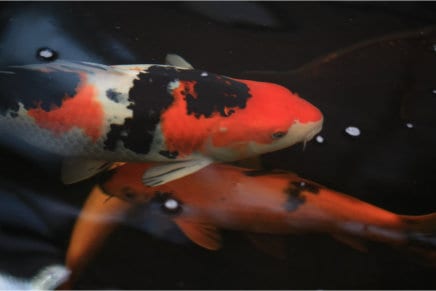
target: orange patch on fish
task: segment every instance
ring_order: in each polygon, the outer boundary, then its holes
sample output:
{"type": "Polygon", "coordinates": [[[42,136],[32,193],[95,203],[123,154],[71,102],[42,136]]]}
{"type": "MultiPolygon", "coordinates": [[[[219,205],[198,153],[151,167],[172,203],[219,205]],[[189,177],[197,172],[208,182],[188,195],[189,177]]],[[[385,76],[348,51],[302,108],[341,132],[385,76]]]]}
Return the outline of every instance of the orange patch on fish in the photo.
{"type": "Polygon", "coordinates": [[[185,99],[186,94],[188,93],[197,98],[197,96],[194,90],[195,81],[179,81],[180,85],[173,90],[172,94],[174,98],[174,101],[171,107],[166,110],[162,115],[162,130],[165,136],[166,145],[169,151],[177,151],[180,156],[188,155],[202,146],[210,133],[209,131],[213,124],[218,122],[220,118],[218,117],[206,118],[202,117],[198,118],[193,115],[187,115],[187,103],[185,99]]]}
{"type": "Polygon", "coordinates": [[[97,92],[95,87],[82,81],[82,84],[77,88],[76,95],[72,97],[66,96],[61,106],[48,111],[38,108],[28,110],[28,115],[34,118],[36,124],[43,128],[49,129],[56,134],[60,135],[67,132],[75,127],[82,129],[86,135],[90,137],[95,142],[101,135],[102,130],[104,113],[101,105],[96,96],[97,92]]]}

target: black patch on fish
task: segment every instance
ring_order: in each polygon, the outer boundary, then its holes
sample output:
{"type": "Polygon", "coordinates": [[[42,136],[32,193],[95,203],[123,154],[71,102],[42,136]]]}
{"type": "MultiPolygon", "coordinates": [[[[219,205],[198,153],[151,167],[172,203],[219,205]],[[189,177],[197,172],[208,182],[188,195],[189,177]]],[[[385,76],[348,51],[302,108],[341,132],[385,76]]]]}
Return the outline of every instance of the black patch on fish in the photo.
{"type": "MultiPolygon", "coordinates": [[[[197,96],[194,96],[188,93],[185,98],[187,105],[187,113],[198,118],[202,116],[208,118],[217,113],[222,116],[225,117],[231,116],[237,108],[244,109],[246,106],[247,99],[251,97],[248,86],[241,82],[225,77],[214,74],[209,74],[206,76],[201,78],[194,86],[194,90],[197,96]]],[[[194,75],[186,79],[188,80],[197,80],[198,76],[194,75]]],[[[196,74],[202,74],[198,71],[192,71],[196,74]]]]}
{"type": "Polygon", "coordinates": [[[20,68],[6,69],[14,74],[6,73],[0,73],[0,114],[4,115],[9,111],[15,118],[19,108],[19,103],[23,104],[24,108],[28,110],[36,108],[40,108],[46,111],[49,111],[54,108],[61,106],[66,97],[73,97],[76,93],[76,89],[81,81],[77,73],[63,72],[43,72],[20,68]]]}
{"type": "Polygon", "coordinates": [[[111,150],[115,150],[118,141],[122,141],[125,147],[137,153],[143,154],[147,154],[150,150],[151,145],[156,127],[160,121],[160,117],[163,111],[171,105],[174,99],[167,89],[168,84],[171,79],[167,75],[161,74],[154,74],[152,69],[149,73],[143,72],[139,73],[138,78],[133,81],[133,86],[130,90],[128,99],[130,103],[127,108],[133,111],[132,117],[126,118],[123,124],[111,124],[111,128],[107,135],[105,142],[105,149],[111,150]]]}
{"type": "Polygon", "coordinates": [[[171,152],[169,151],[163,151],[163,150],[159,152],[160,155],[161,153],[161,155],[166,157],[170,159],[176,159],[178,155],[178,152],[176,151],[171,152]]]}
{"type": "Polygon", "coordinates": [[[285,210],[290,212],[298,209],[300,205],[304,204],[306,200],[304,196],[301,195],[301,190],[293,185],[291,183],[290,187],[285,190],[285,192],[288,196],[288,198],[284,206],[285,210]]]}
{"type": "Polygon", "coordinates": [[[318,194],[319,192],[319,187],[311,183],[304,181],[291,181],[290,185],[289,186],[285,191],[285,192],[288,196],[288,198],[284,206],[287,211],[293,211],[297,210],[299,206],[305,203],[306,199],[302,193],[303,192],[308,192],[312,194],[318,194]]]}
{"type": "Polygon", "coordinates": [[[202,75],[203,71],[191,70],[182,70],[171,67],[151,66],[148,70],[138,74],[138,79],[134,79],[133,86],[129,92],[129,109],[133,110],[133,116],[125,119],[123,124],[111,124],[105,143],[105,149],[110,150],[115,150],[119,140],[123,143],[126,148],[141,154],[146,154],[150,151],[150,147],[156,128],[160,121],[161,114],[173,104],[174,98],[172,94],[168,89],[168,85],[176,80],[183,81],[195,81],[194,89],[196,96],[192,95],[189,90],[185,90],[185,99],[187,103],[186,113],[199,118],[203,116],[208,118],[217,113],[223,116],[230,116],[236,108],[245,108],[247,100],[250,96],[248,87],[243,83],[215,74],[202,75]]]}
{"type": "Polygon", "coordinates": [[[109,97],[107,98],[117,103],[121,101],[122,99],[122,93],[115,91],[117,90],[112,89],[108,89],[106,92],[106,96],[109,97]]]}

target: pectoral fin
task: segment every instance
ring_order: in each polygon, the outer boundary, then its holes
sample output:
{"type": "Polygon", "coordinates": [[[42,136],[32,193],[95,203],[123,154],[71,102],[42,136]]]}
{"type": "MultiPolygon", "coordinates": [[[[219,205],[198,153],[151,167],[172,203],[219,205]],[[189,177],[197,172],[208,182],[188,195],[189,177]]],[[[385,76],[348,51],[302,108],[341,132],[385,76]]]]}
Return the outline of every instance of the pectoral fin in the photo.
{"type": "Polygon", "coordinates": [[[195,243],[204,248],[211,250],[217,250],[221,248],[222,243],[222,239],[218,229],[214,226],[206,224],[196,223],[189,222],[181,220],[175,220],[176,223],[187,237],[195,243]]]}
{"type": "Polygon", "coordinates": [[[111,198],[103,192],[99,186],[95,186],[91,192],[76,222],[72,232],[69,245],[66,254],[66,264],[72,273],[68,283],[69,285],[74,284],[74,282],[87,265],[92,259],[107,238],[112,232],[123,220],[128,212],[132,209],[133,205],[117,198],[111,198]]]}
{"type": "Polygon", "coordinates": [[[143,178],[143,183],[148,186],[157,186],[168,182],[185,176],[195,172],[207,166],[213,162],[213,160],[206,158],[202,158],[204,159],[199,159],[179,162],[159,164],[150,168],[144,173],[143,178]]]}
{"type": "Polygon", "coordinates": [[[78,182],[84,180],[93,176],[111,167],[112,163],[107,161],[97,160],[92,160],[77,158],[68,158],[63,161],[61,172],[61,179],[64,184],[70,184],[78,182]]]}

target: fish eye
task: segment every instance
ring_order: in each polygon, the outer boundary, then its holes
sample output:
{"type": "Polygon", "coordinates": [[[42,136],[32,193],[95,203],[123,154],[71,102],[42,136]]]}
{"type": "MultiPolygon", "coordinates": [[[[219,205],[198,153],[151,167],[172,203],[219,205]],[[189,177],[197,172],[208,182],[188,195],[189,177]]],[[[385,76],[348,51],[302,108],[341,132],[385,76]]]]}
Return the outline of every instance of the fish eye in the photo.
{"type": "Polygon", "coordinates": [[[273,138],[271,139],[279,139],[285,136],[286,134],[286,132],[282,131],[276,131],[278,132],[274,132],[271,137],[273,138]]]}
{"type": "Polygon", "coordinates": [[[182,210],[180,202],[173,198],[169,197],[168,197],[162,202],[161,206],[162,210],[168,213],[173,214],[180,212],[182,210]]]}

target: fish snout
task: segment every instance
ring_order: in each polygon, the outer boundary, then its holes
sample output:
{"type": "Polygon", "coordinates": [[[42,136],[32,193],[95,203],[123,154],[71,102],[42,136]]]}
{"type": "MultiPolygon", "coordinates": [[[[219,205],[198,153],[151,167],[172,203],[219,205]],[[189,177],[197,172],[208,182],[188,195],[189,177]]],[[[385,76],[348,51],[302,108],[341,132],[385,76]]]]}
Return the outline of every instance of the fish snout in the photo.
{"type": "Polygon", "coordinates": [[[307,133],[304,139],[304,143],[305,142],[309,141],[314,137],[322,130],[323,124],[323,118],[320,119],[320,120],[313,122],[308,126],[307,133]]]}

